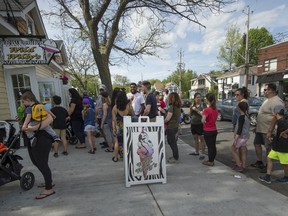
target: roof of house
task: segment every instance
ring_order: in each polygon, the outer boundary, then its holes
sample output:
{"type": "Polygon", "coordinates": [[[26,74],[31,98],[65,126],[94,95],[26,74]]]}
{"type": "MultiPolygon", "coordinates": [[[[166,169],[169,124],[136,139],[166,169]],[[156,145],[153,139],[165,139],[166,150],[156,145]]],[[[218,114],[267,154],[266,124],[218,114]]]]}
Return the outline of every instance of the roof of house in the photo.
{"type": "MultiPolygon", "coordinates": [[[[233,77],[239,75],[244,75],[245,73],[245,65],[242,65],[238,67],[231,71],[226,72],[222,75],[216,78],[217,80],[223,78],[233,77]]],[[[253,65],[250,65],[249,70],[249,74],[252,75],[257,75],[257,66],[253,65]]]]}
{"type": "Polygon", "coordinates": [[[8,7],[8,11],[11,11],[12,8],[12,11],[20,11],[27,7],[29,5],[36,0],[11,0],[3,2],[5,1],[4,0],[0,0],[0,11],[6,11],[8,7]],[[17,3],[18,1],[22,6],[22,7],[17,3]],[[7,2],[7,6],[5,3],[5,2],[7,2]]]}
{"type": "Polygon", "coordinates": [[[285,42],[281,42],[274,44],[264,47],[263,47],[258,50],[266,49],[267,48],[274,47],[280,45],[288,44],[288,41],[283,41],[285,42]]]}

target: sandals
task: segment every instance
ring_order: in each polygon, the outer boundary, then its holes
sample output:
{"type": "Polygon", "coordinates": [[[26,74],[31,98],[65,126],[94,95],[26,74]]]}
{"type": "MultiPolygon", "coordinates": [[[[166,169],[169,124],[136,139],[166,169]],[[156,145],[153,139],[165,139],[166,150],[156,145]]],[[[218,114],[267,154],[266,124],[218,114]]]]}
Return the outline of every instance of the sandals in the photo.
{"type": "Polygon", "coordinates": [[[118,162],[118,158],[112,157],[112,161],[114,162],[118,162]]]}
{"type": "Polygon", "coordinates": [[[93,149],[94,150],[89,150],[88,153],[93,154],[95,154],[95,150],[93,149]]]}
{"type": "Polygon", "coordinates": [[[113,150],[107,149],[106,148],[105,152],[115,152],[113,150]]]}
{"type": "Polygon", "coordinates": [[[193,152],[188,155],[199,156],[199,153],[195,152],[193,152]]]}
{"type": "Polygon", "coordinates": [[[43,199],[48,197],[56,193],[54,190],[52,193],[48,194],[44,193],[40,193],[39,195],[34,198],[36,199],[43,199]]]}

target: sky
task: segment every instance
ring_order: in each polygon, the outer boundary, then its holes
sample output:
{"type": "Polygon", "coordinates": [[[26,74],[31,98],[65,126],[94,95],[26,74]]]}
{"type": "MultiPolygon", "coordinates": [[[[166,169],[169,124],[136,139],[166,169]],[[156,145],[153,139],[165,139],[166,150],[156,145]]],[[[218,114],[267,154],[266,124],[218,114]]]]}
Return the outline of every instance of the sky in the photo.
{"type": "MultiPolygon", "coordinates": [[[[287,20],[288,8],[288,0],[239,0],[233,4],[226,7],[223,11],[234,11],[229,13],[223,13],[216,15],[211,14],[205,18],[199,16],[199,20],[206,28],[199,27],[199,25],[183,20],[179,21],[173,29],[162,37],[163,42],[170,43],[169,48],[160,50],[157,53],[159,57],[148,56],[144,56],[142,62],[135,61],[128,65],[124,64],[119,66],[111,66],[110,69],[111,74],[118,74],[127,77],[130,81],[135,82],[143,80],[156,79],[163,80],[177,70],[177,66],[180,61],[180,48],[182,51],[182,61],[185,69],[192,70],[198,74],[204,73],[208,73],[212,70],[220,70],[220,63],[217,59],[220,46],[225,42],[227,29],[232,25],[239,27],[241,33],[246,33],[247,14],[243,13],[243,10],[247,11],[247,6],[249,5],[251,12],[249,24],[250,28],[257,28],[265,27],[273,36],[283,32],[288,40],[288,24],[287,20]]],[[[50,22],[47,18],[43,17],[44,24],[49,38],[54,39],[59,32],[50,22]]],[[[37,0],[40,10],[47,10],[48,4],[46,0],[37,0]]],[[[139,34],[140,29],[131,29],[132,33],[139,34]]]]}

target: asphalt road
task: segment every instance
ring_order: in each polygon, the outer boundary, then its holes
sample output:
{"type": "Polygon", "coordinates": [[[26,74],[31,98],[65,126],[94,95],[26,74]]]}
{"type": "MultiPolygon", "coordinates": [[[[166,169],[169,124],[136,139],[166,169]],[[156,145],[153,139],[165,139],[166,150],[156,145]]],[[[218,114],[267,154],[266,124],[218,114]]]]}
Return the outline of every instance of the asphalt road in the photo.
{"type": "MultiPolygon", "coordinates": [[[[257,178],[261,175],[265,175],[266,174],[260,173],[259,169],[248,166],[256,161],[256,157],[253,143],[254,135],[252,131],[251,131],[250,136],[248,143],[248,151],[247,166],[248,164],[247,170],[244,174],[249,177],[262,184],[288,197],[288,183],[279,183],[275,182],[275,179],[283,176],[283,168],[276,160],[274,163],[274,167],[272,175],[272,184],[268,184],[260,182],[257,178]]],[[[231,160],[232,158],[229,149],[232,144],[233,135],[232,132],[232,126],[230,121],[222,121],[217,123],[218,134],[217,139],[217,153],[216,160],[221,162],[228,166],[232,166],[231,160]]],[[[192,139],[192,135],[190,129],[190,125],[182,124],[182,135],[178,136],[186,143],[194,147],[194,140],[192,139]]],[[[251,130],[254,129],[251,126],[251,130]]]]}

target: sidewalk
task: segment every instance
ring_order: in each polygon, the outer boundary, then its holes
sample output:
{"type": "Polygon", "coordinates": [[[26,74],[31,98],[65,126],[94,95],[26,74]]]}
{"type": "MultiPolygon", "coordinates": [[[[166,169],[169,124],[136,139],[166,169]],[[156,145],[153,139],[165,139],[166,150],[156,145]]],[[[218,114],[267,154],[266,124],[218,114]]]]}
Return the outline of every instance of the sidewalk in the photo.
{"type": "MultiPolygon", "coordinates": [[[[125,188],[124,165],[122,161],[115,163],[111,160],[113,153],[107,153],[97,145],[98,149],[95,155],[87,154],[88,149],[76,149],[70,145],[69,155],[64,157],[61,153],[57,159],[50,153],[50,166],[52,170],[56,194],[43,200],[35,200],[34,197],[42,191],[35,186],[43,181],[39,172],[32,164],[25,149],[20,149],[17,153],[25,158],[22,162],[24,166],[23,172],[30,170],[35,174],[36,180],[35,185],[30,191],[24,192],[20,189],[19,181],[13,182],[0,187],[0,211],[2,216],[26,216],[30,215],[61,216],[71,215],[124,216],[176,216],[206,215],[229,216],[234,215],[238,216],[259,215],[263,216],[268,215],[286,216],[288,211],[287,202],[288,198],[238,173],[234,172],[229,168],[218,162],[212,167],[203,166],[197,157],[192,157],[187,154],[192,151],[190,146],[179,140],[180,164],[167,164],[167,183],[133,186],[125,188]],[[240,175],[242,178],[234,178],[235,174],[240,175]]],[[[166,145],[166,159],[171,155],[170,147],[166,145]]],[[[102,139],[97,139],[98,144],[102,139]]]]}

